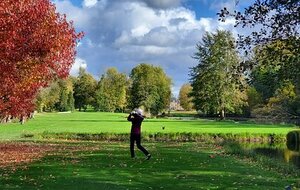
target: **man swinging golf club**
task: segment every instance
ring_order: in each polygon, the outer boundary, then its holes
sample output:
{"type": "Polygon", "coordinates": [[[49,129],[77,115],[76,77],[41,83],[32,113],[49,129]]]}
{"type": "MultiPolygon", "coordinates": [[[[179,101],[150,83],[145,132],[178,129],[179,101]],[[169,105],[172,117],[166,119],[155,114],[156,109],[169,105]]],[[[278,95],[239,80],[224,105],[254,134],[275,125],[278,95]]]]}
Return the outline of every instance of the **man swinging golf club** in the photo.
{"type": "Polygon", "coordinates": [[[130,138],[130,147],[131,157],[134,158],[135,158],[134,147],[134,143],[135,141],[137,146],[145,155],[147,160],[149,160],[151,158],[151,154],[142,146],[141,145],[141,126],[143,119],[144,121],[143,111],[140,109],[135,109],[135,110],[131,112],[127,118],[127,120],[132,122],[130,138]]]}

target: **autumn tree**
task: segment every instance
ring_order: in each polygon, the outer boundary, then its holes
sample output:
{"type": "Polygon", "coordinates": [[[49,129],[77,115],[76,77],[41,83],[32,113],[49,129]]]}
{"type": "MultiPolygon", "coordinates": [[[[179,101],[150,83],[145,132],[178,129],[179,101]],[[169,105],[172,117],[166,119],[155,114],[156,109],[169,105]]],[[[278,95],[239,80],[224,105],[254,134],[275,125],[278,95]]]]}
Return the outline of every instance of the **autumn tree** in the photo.
{"type": "Polygon", "coordinates": [[[53,78],[63,78],[67,76],[74,61],[76,42],[82,35],[75,32],[72,22],[68,22],[65,16],[55,12],[55,5],[48,0],[6,0],[0,2],[0,82],[1,86],[0,91],[0,118],[11,117],[17,117],[22,118],[26,116],[34,110],[34,99],[40,87],[46,86],[53,78]]]}
{"type": "Polygon", "coordinates": [[[126,75],[118,72],[116,68],[109,68],[106,72],[101,78],[97,85],[95,95],[95,106],[94,106],[96,110],[113,112],[116,111],[123,111],[127,104],[126,100],[128,84],[128,80],[126,75]]]}
{"type": "Polygon", "coordinates": [[[241,107],[245,104],[246,95],[240,89],[245,83],[242,75],[239,70],[239,58],[235,46],[234,39],[231,33],[227,31],[218,31],[215,33],[206,33],[203,37],[202,41],[197,44],[197,51],[193,57],[198,61],[198,65],[192,68],[190,73],[191,79],[193,101],[196,109],[207,114],[219,114],[222,120],[225,118],[225,112],[231,112],[235,113],[239,111],[241,107]]]}
{"type": "Polygon", "coordinates": [[[171,80],[165,73],[162,68],[147,64],[141,64],[132,69],[130,76],[131,81],[131,85],[129,89],[129,108],[134,109],[132,108],[143,107],[147,112],[155,115],[167,108],[169,106],[171,95],[171,80]]]}
{"type": "Polygon", "coordinates": [[[192,91],[192,86],[189,84],[185,84],[181,86],[179,93],[179,99],[181,107],[186,110],[191,110],[193,109],[193,105],[192,98],[190,95],[192,91]]]}

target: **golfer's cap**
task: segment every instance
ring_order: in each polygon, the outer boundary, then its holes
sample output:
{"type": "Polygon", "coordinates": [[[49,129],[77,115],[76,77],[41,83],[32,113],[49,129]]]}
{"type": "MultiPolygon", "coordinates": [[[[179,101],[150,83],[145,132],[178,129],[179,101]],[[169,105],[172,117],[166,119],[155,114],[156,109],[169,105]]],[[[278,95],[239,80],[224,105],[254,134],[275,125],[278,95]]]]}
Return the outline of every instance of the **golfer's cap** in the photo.
{"type": "Polygon", "coordinates": [[[143,114],[143,110],[139,108],[137,109],[136,110],[137,114],[142,115],[143,114]]]}

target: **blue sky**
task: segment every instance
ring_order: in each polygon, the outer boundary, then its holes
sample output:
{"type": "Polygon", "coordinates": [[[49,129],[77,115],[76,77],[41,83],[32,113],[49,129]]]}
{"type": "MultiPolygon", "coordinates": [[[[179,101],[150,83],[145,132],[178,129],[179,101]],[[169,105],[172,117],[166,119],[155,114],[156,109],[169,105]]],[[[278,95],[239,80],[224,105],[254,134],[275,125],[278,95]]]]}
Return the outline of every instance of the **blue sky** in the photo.
{"type": "Polygon", "coordinates": [[[132,68],[141,63],[147,63],[159,66],[163,68],[168,76],[172,78],[173,82],[173,93],[177,96],[181,86],[189,81],[189,69],[198,63],[190,57],[195,53],[195,46],[201,39],[205,32],[213,32],[219,29],[232,31],[235,36],[243,31],[233,27],[234,23],[234,19],[230,19],[223,23],[219,22],[216,14],[221,8],[225,6],[230,9],[240,9],[248,5],[253,0],[239,0],[239,4],[236,4],[236,0],[53,0],[58,12],[66,14],[68,20],[73,20],[76,31],[83,31],[85,36],[78,45],[75,63],[71,71],[71,75],[76,75],[80,66],[85,68],[98,79],[109,67],[115,67],[121,72],[129,74],[132,68]]]}

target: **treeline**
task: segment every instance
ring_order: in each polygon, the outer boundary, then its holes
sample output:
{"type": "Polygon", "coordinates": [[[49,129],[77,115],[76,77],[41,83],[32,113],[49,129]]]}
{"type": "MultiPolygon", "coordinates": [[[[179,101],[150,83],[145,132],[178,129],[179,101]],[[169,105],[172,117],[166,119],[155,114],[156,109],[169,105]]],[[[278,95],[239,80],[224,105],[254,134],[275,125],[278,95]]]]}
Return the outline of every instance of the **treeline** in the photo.
{"type": "Polygon", "coordinates": [[[197,45],[197,50],[193,57],[198,61],[198,65],[192,68],[190,72],[190,87],[183,86],[180,92],[180,98],[183,98],[185,103],[182,105],[190,109],[192,105],[185,102],[193,103],[194,108],[203,115],[210,116],[219,116],[222,120],[227,115],[233,116],[254,117],[258,119],[263,119],[292,122],[300,125],[300,43],[299,28],[300,22],[299,1],[258,0],[241,12],[237,10],[231,12],[225,7],[218,13],[220,21],[225,21],[229,18],[235,19],[235,26],[252,30],[248,35],[238,34],[238,38],[234,39],[232,33],[225,31],[217,31],[213,33],[206,33],[197,45]]]}
{"type": "Polygon", "coordinates": [[[95,111],[116,112],[123,112],[127,109],[132,109],[138,107],[142,107],[147,113],[156,115],[168,108],[171,96],[171,80],[165,73],[161,67],[157,67],[149,64],[141,64],[134,68],[133,68],[129,76],[123,73],[118,72],[116,68],[110,68],[97,80],[83,68],[80,68],[78,77],[73,77],[71,76],[64,80],[63,79],[59,79],[53,82],[49,87],[41,89],[36,99],[36,107],[38,111],[72,111],[77,108],[80,111],[86,111],[90,108],[95,111]]]}
{"type": "Polygon", "coordinates": [[[197,50],[193,57],[198,61],[198,65],[192,68],[190,72],[190,84],[185,84],[181,87],[179,95],[181,105],[185,110],[196,109],[202,116],[208,116],[219,117],[223,120],[226,116],[241,117],[254,117],[258,119],[262,119],[284,121],[290,121],[299,122],[300,112],[300,87],[299,78],[300,74],[299,67],[299,55],[287,45],[285,41],[279,40],[255,47],[252,55],[245,60],[243,60],[238,51],[235,40],[230,32],[226,31],[218,31],[215,33],[207,33],[203,36],[202,41],[197,44],[197,50]]]}

